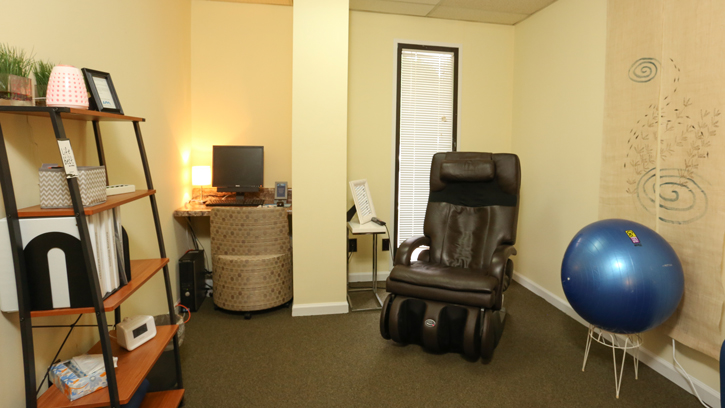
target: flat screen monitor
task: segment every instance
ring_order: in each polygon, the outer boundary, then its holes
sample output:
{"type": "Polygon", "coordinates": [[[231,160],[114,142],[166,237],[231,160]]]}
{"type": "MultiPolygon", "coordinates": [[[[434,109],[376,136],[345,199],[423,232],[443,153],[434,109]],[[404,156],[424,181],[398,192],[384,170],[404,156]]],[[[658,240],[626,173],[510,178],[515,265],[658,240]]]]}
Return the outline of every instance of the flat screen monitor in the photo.
{"type": "MultiPolygon", "coordinates": [[[[216,187],[218,192],[233,192],[237,193],[252,192],[258,192],[263,184],[264,154],[264,150],[263,146],[222,146],[214,145],[213,150],[212,177],[212,186],[216,187]]],[[[238,194],[237,197],[243,197],[243,194],[238,194]]]]}

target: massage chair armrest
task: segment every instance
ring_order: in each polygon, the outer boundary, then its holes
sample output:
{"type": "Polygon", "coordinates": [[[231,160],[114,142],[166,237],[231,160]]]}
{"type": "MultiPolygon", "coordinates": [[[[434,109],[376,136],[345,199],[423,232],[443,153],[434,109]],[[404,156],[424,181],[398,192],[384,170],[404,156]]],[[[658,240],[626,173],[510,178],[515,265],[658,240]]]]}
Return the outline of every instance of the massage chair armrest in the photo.
{"type": "Polygon", "coordinates": [[[509,259],[512,255],[516,255],[517,252],[513,245],[499,245],[494,252],[491,261],[491,275],[495,276],[499,281],[501,293],[507,288],[511,276],[507,276],[507,264],[509,259]]]}
{"type": "Polygon", "coordinates": [[[401,265],[410,266],[411,262],[411,257],[415,249],[421,246],[430,245],[430,239],[425,236],[413,236],[404,241],[397,250],[395,257],[394,265],[401,265]]]}

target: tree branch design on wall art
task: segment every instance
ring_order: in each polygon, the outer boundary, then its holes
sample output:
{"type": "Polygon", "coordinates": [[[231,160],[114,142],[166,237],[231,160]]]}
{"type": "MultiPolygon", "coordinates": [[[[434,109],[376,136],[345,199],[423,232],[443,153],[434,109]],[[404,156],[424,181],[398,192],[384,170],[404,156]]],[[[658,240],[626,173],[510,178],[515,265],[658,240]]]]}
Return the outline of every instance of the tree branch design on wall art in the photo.
{"type": "MultiPolygon", "coordinates": [[[[672,91],[660,99],[658,103],[649,104],[643,115],[630,130],[627,142],[627,153],[623,167],[630,173],[626,181],[627,185],[626,192],[635,197],[640,206],[650,213],[658,215],[660,221],[672,224],[689,224],[702,218],[707,212],[709,205],[706,188],[710,183],[697,173],[701,165],[705,165],[710,156],[710,147],[719,127],[720,110],[716,108],[709,109],[696,107],[691,97],[677,95],[681,70],[673,59],[669,58],[668,65],[672,79],[660,78],[661,81],[671,81],[672,91]],[[659,153],[660,169],[657,165],[659,153]],[[655,211],[658,204],[659,212],[655,211]]],[[[629,79],[634,82],[645,83],[655,78],[660,70],[659,62],[654,58],[640,58],[633,63],[628,72],[629,79]]]]}

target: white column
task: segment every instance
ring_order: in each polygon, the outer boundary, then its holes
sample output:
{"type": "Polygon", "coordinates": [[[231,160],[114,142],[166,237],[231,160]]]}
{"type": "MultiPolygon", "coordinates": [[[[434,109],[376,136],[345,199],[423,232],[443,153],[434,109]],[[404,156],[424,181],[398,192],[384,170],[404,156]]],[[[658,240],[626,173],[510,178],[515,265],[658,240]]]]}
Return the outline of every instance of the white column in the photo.
{"type": "Polygon", "coordinates": [[[293,8],[293,85],[292,108],[292,184],[293,188],[294,316],[347,312],[346,293],[346,237],[347,145],[347,111],[349,0],[295,0],[293,8]]]}

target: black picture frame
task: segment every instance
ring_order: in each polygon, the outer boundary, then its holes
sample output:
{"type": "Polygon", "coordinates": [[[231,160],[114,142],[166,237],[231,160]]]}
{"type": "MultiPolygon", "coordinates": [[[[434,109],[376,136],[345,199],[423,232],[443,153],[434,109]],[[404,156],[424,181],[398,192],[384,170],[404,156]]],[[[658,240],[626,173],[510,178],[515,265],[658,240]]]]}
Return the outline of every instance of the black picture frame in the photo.
{"type": "Polygon", "coordinates": [[[87,87],[91,95],[89,99],[90,105],[90,109],[103,112],[117,113],[123,115],[124,113],[117,95],[116,91],[109,73],[86,68],[82,68],[87,87]],[[100,84],[106,84],[99,89],[100,84]]]}

